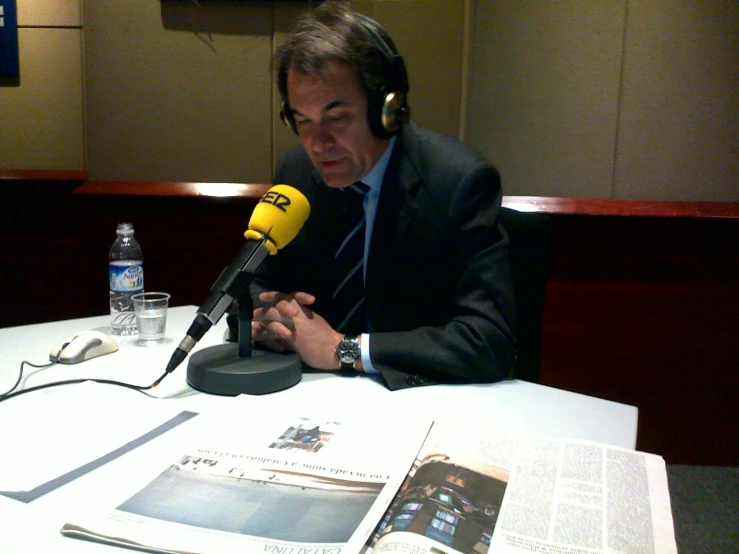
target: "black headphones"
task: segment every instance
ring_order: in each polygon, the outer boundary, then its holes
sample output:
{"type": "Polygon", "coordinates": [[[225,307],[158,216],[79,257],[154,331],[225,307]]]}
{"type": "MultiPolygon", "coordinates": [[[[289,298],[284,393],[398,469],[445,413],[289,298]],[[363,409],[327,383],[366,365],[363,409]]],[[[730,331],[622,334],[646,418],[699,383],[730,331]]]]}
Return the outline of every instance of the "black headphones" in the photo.
{"type": "MultiPolygon", "coordinates": [[[[386,31],[375,21],[369,17],[362,14],[355,13],[351,15],[363,30],[373,47],[381,53],[383,62],[382,74],[383,78],[379,86],[372,88],[368,85],[369,81],[365,75],[361,77],[368,90],[368,123],[374,135],[382,139],[388,139],[395,135],[403,124],[407,123],[410,117],[410,108],[407,103],[407,95],[409,88],[407,71],[403,57],[398,53],[386,31]]],[[[280,117],[287,127],[297,134],[297,129],[293,113],[288,104],[287,99],[283,98],[281,104],[280,117]]]]}

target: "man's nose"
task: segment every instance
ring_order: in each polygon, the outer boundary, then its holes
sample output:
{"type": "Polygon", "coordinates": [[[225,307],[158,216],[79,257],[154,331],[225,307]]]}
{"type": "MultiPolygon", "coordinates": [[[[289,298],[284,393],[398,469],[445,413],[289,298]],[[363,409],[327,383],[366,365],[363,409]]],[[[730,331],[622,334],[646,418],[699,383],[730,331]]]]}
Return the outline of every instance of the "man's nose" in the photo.
{"type": "Polygon", "coordinates": [[[335,146],[335,137],[329,130],[326,125],[321,123],[322,124],[317,125],[312,141],[313,150],[317,152],[322,152],[330,149],[335,146]]]}

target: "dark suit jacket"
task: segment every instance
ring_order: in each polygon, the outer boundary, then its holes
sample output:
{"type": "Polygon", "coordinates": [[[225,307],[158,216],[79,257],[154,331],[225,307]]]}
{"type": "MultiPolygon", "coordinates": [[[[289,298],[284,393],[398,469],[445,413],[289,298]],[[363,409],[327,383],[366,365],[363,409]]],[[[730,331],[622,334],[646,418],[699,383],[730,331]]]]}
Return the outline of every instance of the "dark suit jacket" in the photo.
{"type": "MultiPolygon", "coordinates": [[[[508,376],[515,357],[515,312],[508,257],[508,239],[498,222],[501,193],[499,174],[487,160],[455,139],[419,127],[412,122],[402,127],[385,174],[373,230],[366,271],[365,304],[371,325],[370,348],[371,361],[391,389],[445,382],[492,382],[508,376]]],[[[310,201],[311,215],[295,240],[263,263],[252,285],[252,296],[261,290],[304,291],[317,296],[313,309],[336,328],[338,315],[331,301],[333,255],[342,237],[336,230],[341,192],[327,187],[299,144],[281,159],[274,182],[288,184],[302,191],[310,201]]]]}

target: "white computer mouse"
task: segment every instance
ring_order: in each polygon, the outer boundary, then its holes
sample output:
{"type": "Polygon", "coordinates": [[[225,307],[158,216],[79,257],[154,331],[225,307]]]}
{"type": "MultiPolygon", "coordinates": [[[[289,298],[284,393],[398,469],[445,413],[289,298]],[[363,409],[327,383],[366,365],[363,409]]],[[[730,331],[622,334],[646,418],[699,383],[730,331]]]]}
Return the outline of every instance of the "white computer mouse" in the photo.
{"type": "Polygon", "coordinates": [[[115,352],[119,349],[118,345],[114,339],[103,332],[91,330],[81,331],[69,337],[57,345],[51,352],[49,357],[51,361],[66,364],[75,364],[103,355],[115,352]]]}

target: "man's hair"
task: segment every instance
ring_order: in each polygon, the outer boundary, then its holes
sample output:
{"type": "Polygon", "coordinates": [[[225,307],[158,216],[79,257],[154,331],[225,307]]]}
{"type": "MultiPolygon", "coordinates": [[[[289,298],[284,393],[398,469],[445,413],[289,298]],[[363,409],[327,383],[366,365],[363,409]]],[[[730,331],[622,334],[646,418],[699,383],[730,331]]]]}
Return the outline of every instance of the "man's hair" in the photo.
{"type": "MultiPolygon", "coordinates": [[[[290,67],[309,75],[318,75],[323,69],[327,62],[336,61],[348,63],[357,69],[360,82],[369,97],[387,79],[388,65],[387,56],[378,47],[376,39],[372,38],[366,22],[350,10],[349,2],[345,0],[327,0],[313,11],[302,16],[287,39],[277,50],[274,57],[274,64],[277,69],[277,81],[279,92],[283,100],[288,104],[287,74],[290,67]]],[[[388,46],[393,54],[397,54],[397,49],[391,38],[380,26],[374,30],[388,46]]]]}

